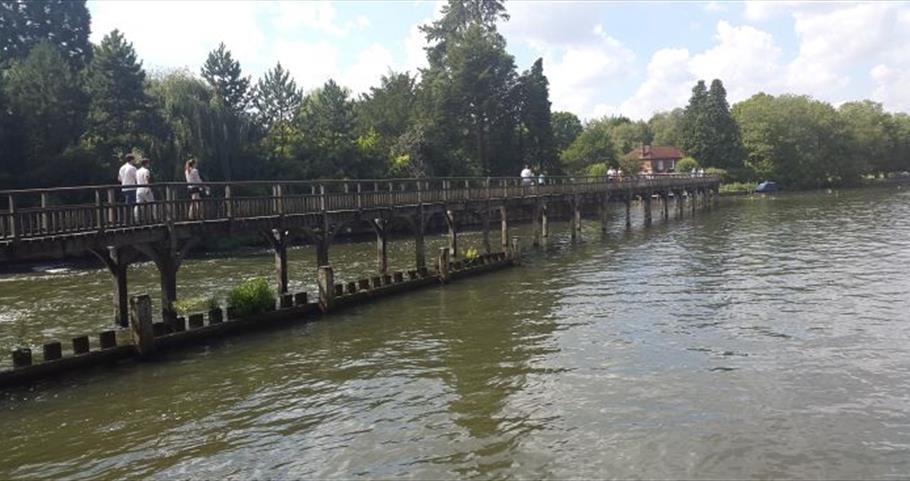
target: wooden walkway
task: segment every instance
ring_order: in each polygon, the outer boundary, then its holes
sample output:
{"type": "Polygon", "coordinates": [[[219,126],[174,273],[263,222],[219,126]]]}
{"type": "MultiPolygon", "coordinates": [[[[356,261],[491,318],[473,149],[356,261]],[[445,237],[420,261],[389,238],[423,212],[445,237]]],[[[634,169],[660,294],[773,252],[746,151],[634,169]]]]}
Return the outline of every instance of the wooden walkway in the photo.
{"type": "Polygon", "coordinates": [[[145,258],[154,261],[161,274],[162,318],[173,319],[177,271],[188,250],[211,239],[247,232],[263,236],[275,251],[278,292],[288,292],[287,247],[300,240],[316,245],[317,266],[330,266],[329,248],[336,235],[357,226],[367,226],[376,234],[378,274],[388,274],[387,245],[390,232],[406,230],[414,234],[416,269],[427,270],[424,236],[431,221],[447,226],[450,257],[458,257],[457,241],[460,228],[465,224],[482,225],[484,254],[494,253],[490,238],[491,223],[498,222],[501,252],[510,252],[509,220],[517,213],[533,223],[533,242],[536,246],[549,233],[548,218],[557,210],[570,217],[572,238],[579,234],[583,215],[595,212],[605,232],[608,202],[625,202],[627,227],[632,199],[642,199],[644,225],[652,224],[652,198],[660,203],[665,219],[669,214],[671,198],[681,214],[687,202],[691,208],[710,205],[721,183],[717,176],[696,177],[673,174],[617,178],[597,177],[554,177],[541,184],[526,184],[516,178],[446,178],[336,181],[266,181],[198,184],[209,194],[198,200],[190,199],[186,183],[166,183],[150,185],[155,201],[134,205],[126,205],[120,185],[0,191],[0,262],[78,255],[90,252],[103,261],[114,278],[114,316],[119,325],[128,325],[128,303],[126,271],[130,263],[145,258]]]}

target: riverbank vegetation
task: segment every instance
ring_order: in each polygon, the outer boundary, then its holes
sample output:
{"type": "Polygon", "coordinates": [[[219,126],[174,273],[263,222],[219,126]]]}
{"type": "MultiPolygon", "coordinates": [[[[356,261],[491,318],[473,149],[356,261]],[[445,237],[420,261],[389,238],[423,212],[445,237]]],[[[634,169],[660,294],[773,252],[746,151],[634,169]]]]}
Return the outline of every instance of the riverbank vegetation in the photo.
{"type": "Polygon", "coordinates": [[[0,45],[0,189],[113,182],[123,154],[134,149],[151,158],[155,180],[182,180],[182,163],[189,157],[198,158],[205,180],[356,178],[464,175],[516,175],[526,163],[549,175],[605,172],[612,167],[635,173],[639,163],[625,155],[641,144],[677,145],[702,169],[722,169],[727,182],[753,182],[770,178],[792,188],[858,184],[862,179],[910,169],[910,116],[885,112],[880,104],[869,101],[848,102],[838,107],[804,96],[759,94],[729,107],[722,80],[696,83],[688,105],[638,122],[618,115],[584,122],[570,112],[552,112],[542,58],[521,72],[495,25],[509,19],[504,2],[496,0],[449,1],[440,19],[422,27],[429,66],[419,72],[390,72],[366,92],[356,96],[330,78],[319,88],[304,93],[280,62],[256,80],[249,77],[224,43],[209,53],[199,73],[182,69],[148,74],[128,38],[114,29],[97,46],[89,43],[90,17],[83,0],[1,1],[0,12],[5,20],[0,45]]]}

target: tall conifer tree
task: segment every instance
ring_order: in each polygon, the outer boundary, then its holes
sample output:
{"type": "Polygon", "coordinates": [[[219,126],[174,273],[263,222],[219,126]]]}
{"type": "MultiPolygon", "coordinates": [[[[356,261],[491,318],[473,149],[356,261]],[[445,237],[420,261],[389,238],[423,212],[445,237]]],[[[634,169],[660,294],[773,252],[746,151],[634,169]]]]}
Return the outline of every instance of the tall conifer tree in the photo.
{"type": "Polygon", "coordinates": [[[238,113],[246,111],[249,101],[249,93],[250,81],[248,77],[243,77],[239,62],[233,59],[231,53],[226,47],[224,43],[220,43],[218,48],[210,52],[204,65],[201,70],[201,75],[212,87],[223,104],[233,111],[238,113]]]}
{"type": "Polygon", "coordinates": [[[0,0],[0,61],[7,62],[12,60],[25,58],[36,44],[42,40],[51,42],[65,57],[73,69],[78,70],[84,67],[90,60],[92,53],[92,47],[89,41],[90,27],[90,17],[85,0],[42,0],[38,1],[16,0],[0,0]]]}

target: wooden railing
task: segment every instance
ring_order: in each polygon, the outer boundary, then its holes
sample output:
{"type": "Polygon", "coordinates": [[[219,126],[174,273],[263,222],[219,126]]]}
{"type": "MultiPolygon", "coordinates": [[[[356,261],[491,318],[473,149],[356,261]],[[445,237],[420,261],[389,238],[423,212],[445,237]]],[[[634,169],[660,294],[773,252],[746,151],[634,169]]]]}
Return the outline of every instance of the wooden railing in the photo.
{"type": "Polygon", "coordinates": [[[520,198],[529,197],[649,189],[656,191],[706,186],[720,182],[717,177],[694,177],[683,173],[632,177],[550,177],[540,184],[516,178],[491,178],[487,177],[366,180],[212,182],[195,185],[183,183],[160,183],[147,186],[154,201],[127,205],[121,185],[111,185],[0,191],[0,241],[112,230],[132,229],[178,223],[242,219],[410,206],[422,204],[520,198]],[[207,192],[195,201],[188,193],[191,186],[207,192]]]}

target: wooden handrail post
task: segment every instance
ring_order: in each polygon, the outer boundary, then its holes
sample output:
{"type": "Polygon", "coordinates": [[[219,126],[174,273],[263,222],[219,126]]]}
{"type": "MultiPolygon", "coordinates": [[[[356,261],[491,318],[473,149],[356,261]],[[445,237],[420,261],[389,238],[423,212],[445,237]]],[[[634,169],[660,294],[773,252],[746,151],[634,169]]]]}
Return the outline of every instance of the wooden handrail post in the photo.
{"type": "Polygon", "coordinates": [[[362,210],[362,184],[359,182],[357,182],[356,187],[356,205],[358,210],[362,210]]]}
{"type": "Polygon", "coordinates": [[[116,208],[114,207],[116,203],[116,195],[114,189],[110,188],[107,191],[108,215],[107,219],[109,224],[116,224],[117,222],[116,208]]]}
{"type": "Polygon", "coordinates": [[[416,182],[417,200],[418,205],[423,203],[422,202],[422,181],[418,179],[416,182]]]}
{"type": "Polygon", "coordinates": [[[96,189],[94,193],[95,194],[96,218],[96,227],[99,231],[103,231],[105,226],[104,217],[104,211],[101,198],[101,191],[96,189]]]}
{"type": "Polygon", "coordinates": [[[41,231],[48,233],[49,229],[48,216],[46,210],[48,207],[48,197],[47,192],[42,192],[40,196],[40,200],[42,212],[40,216],[41,222],[41,231]]]}
{"type": "Polygon", "coordinates": [[[233,218],[233,207],[231,187],[230,185],[225,185],[224,191],[225,207],[225,211],[227,219],[230,220],[233,218]]]}
{"type": "Polygon", "coordinates": [[[323,184],[319,184],[320,200],[320,210],[324,212],[326,211],[326,200],[325,185],[323,184]]]}
{"type": "Polygon", "coordinates": [[[448,201],[448,189],[449,185],[447,180],[442,180],[443,201],[448,201]]]}
{"type": "Polygon", "coordinates": [[[17,222],[16,213],[15,198],[13,194],[8,195],[8,202],[10,222],[9,221],[10,230],[10,234],[14,241],[18,239],[19,235],[19,232],[17,228],[17,222]]]}
{"type": "Polygon", "coordinates": [[[278,183],[277,187],[278,207],[278,211],[280,215],[285,215],[285,210],[283,190],[283,185],[278,183]]]}
{"type": "Polygon", "coordinates": [[[173,222],[175,214],[175,210],[173,204],[173,192],[171,186],[165,186],[165,202],[164,206],[165,220],[168,222],[173,222]]]}

